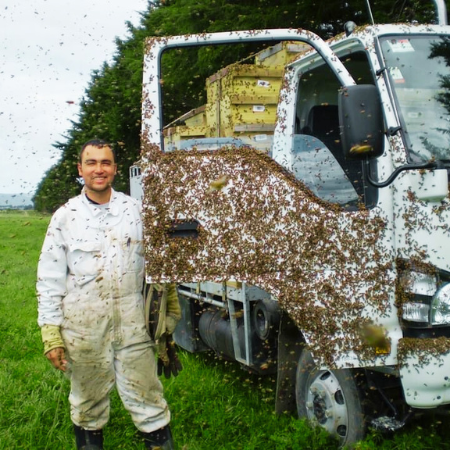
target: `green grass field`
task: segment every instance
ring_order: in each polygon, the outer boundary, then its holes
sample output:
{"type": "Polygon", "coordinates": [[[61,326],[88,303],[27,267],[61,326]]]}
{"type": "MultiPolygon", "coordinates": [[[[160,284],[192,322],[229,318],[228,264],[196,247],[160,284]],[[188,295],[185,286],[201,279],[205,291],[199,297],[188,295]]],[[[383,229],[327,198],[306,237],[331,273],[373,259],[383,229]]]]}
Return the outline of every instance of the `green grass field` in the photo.
{"type": "MultiPolygon", "coordinates": [[[[0,212],[0,450],[25,449],[75,449],[75,444],[72,432],[68,403],[69,383],[63,375],[52,368],[43,355],[39,329],[37,325],[37,303],[35,295],[36,266],[49,218],[32,212],[0,212]]],[[[274,415],[275,377],[260,378],[241,369],[237,364],[221,361],[210,355],[179,352],[184,368],[177,378],[163,379],[166,397],[172,410],[172,430],[178,450],[228,450],[336,449],[337,445],[322,432],[291,416],[274,415]]],[[[356,446],[360,449],[450,449],[449,416],[435,417],[414,421],[402,431],[389,437],[373,433],[356,446]]],[[[105,429],[105,449],[144,449],[129,417],[115,392],[112,396],[111,419],[105,429]]]]}

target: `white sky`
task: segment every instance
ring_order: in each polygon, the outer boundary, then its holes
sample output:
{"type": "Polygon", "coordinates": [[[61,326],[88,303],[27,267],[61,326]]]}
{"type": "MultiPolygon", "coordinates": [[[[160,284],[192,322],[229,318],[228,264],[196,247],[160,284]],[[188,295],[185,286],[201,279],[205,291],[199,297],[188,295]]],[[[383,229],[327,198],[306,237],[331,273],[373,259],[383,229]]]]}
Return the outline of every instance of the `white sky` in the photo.
{"type": "Polygon", "coordinates": [[[147,10],[147,0],[0,0],[0,193],[33,193],[44,174],[59,158],[59,152],[51,145],[57,142],[65,142],[64,136],[71,127],[70,120],[77,120],[78,105],[91,78],[92,71],[101,68],[104,61],[110,61],[116,49],[114,37],[128,38],[125,22],[130,21],[137,26],[141,22],[139,13],[147,10]]]}

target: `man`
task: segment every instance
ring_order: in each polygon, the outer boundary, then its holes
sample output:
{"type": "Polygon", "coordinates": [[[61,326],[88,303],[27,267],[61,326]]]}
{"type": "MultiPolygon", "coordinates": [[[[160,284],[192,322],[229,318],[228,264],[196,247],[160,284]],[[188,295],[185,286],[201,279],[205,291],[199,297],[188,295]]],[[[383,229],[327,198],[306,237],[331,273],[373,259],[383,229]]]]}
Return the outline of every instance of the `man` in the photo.
{"type": "MultiPolygon", "coordinates": [[[[41,328],[45,354],[55,368],[66,373],[71,380],[70,405],[78,449],[101,449],[103,444],[102,430],[109,418],[109,393],[116,386],[125,408],[129,411],[136,426],[142,433],[148,449],[174,449],[169,426],[170,414],[157,373],[154,345],[146,329],[142,291],[144,276],[142,229],[139,203],[133,199],[111,188],[117,169],[114,151],[104,140],[90,140],[82,147],[78,165],[79,175],[85,180],[81,195],[71,199],[54,214],[47,232],[38,266],[38,323],[41,328]]],[[[170,335],[179,317],[175,312],[173,319],[167,321],[167,331],[170,335]]]]}

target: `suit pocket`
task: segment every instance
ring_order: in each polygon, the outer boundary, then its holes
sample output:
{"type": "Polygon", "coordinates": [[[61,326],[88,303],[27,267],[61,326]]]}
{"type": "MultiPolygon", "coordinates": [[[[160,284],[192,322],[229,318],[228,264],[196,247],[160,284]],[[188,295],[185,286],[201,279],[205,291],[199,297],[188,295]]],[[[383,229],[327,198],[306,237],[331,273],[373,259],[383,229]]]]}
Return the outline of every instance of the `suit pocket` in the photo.
{"type": "Polygon", "coordinates": [[[101,251],[101,244],[98,242],[83,241],[85,242],[73,242],[68,244],[68,263],[70,272],[75,276],[75,280],[78,285],[83,285],[95,278],[100,274],[104,263],[104,257],[101,251]]]}

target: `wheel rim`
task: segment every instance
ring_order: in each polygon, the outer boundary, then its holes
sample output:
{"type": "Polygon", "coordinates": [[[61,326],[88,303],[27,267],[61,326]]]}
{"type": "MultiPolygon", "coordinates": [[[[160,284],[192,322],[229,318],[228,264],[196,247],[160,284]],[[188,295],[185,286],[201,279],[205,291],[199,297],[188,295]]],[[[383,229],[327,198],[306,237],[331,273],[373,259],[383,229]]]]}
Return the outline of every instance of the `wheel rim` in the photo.
{"type": "Polygon", "coordinates": [[[338,380],[332,372],[327,370],[315,372],[309,379],[306,398],[306,407],[308,418],[327,430],[331,434],[337,435],[340,439],[345,440],[348,428],[348,414],[346,401],[342,389],[338,380]]]}

